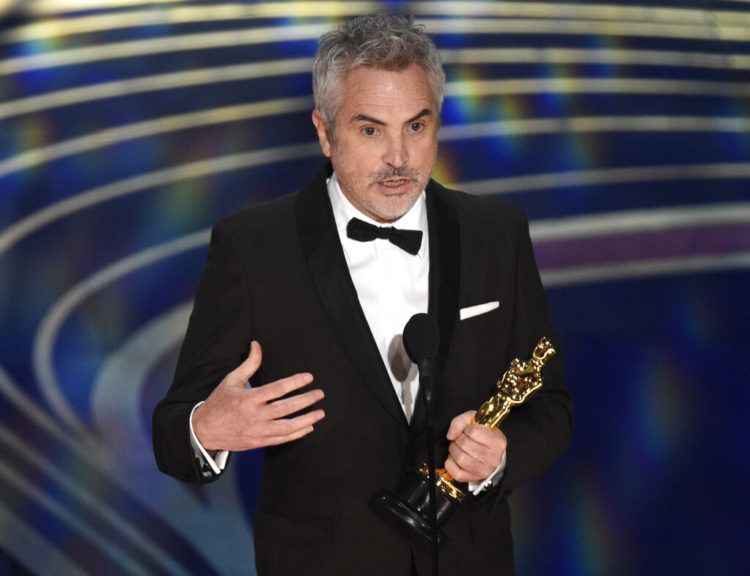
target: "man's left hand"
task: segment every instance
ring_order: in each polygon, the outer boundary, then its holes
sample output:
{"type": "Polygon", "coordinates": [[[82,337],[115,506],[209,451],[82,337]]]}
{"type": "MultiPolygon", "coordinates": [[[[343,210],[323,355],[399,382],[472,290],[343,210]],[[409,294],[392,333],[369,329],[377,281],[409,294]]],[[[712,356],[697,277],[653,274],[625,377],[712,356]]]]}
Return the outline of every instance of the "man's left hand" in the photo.
{"type": "Polygon", "coordinates": [[[500,465],[507,446],[507,440],[504,434],[498,429],[475,423],[474,418],[476,411],[469,411],[459,415],[452,420],[446,436],[451,442],[449,449],[449,455],[445,463],[445,469],[454,478],[460,482],[481,482],[488,478],[500,465]]]}

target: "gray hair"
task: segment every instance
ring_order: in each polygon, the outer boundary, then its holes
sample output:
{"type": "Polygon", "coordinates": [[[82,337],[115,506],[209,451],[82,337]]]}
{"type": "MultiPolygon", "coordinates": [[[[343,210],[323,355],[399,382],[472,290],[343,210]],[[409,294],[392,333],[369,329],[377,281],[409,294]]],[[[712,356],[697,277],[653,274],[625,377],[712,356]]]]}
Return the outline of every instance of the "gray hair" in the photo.
{"type": "Polygon", "coordinates": [[[423,30],[422,25],[415,25],[412,15],[383,13],[358,17],[344,23],[339,27],[321,36],[313,65],[313,91],[316,108],[321,114],[332,132],[335,117],[341,103],[341,84],[348,72],[359,66],[368,66],[391,71],[400,71],[415,63],[421,65],[427,74],[439,113],[442,106],[445,77],[438,51],[432,40],[423,30]]]}

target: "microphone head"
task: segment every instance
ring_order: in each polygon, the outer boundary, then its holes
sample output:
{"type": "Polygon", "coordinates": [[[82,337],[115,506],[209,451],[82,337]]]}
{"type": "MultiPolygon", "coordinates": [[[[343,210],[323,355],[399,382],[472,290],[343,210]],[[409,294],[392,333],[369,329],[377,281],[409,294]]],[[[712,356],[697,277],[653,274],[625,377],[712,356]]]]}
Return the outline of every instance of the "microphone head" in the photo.
{"type": "Polygon", "coordinates": [[[403,344],[408,356],[415,364],[419,364],[422,360],[430,360],[434,357],[437,350],[439,339],[439,332],[437,324],[433,318],[429,315],[424,313],[418,313],[411,317],[405,326],[403,333],[403,344]]]}

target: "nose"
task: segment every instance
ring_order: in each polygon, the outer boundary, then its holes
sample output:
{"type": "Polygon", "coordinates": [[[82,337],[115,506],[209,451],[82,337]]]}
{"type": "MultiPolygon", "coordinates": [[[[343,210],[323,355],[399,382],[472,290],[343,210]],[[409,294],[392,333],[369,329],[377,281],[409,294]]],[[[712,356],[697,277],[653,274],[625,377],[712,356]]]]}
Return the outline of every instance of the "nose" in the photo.
{"type": "Polygon", "coordinates": [[[389,136],[386,141],[386,148],[383,157],[383,161],[387,164],[395,168],[398,168],[404,165],[408,162],[408,153],[406,143],[402,134],[389,136]]]}

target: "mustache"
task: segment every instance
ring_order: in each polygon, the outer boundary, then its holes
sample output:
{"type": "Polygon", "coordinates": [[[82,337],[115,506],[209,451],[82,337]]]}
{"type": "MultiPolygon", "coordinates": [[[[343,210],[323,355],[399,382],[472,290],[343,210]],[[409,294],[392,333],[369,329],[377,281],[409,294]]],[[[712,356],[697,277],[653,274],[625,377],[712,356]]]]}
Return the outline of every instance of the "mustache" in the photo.
{"type": "Polygon", "coordinates": [[[371,175],[372,181],[380,181],[395,178],[402,178],[414,180],[419,180],[419,173],[420,172],[406,165],[397,168],[391,167],[384,167],[371,175]]]}

